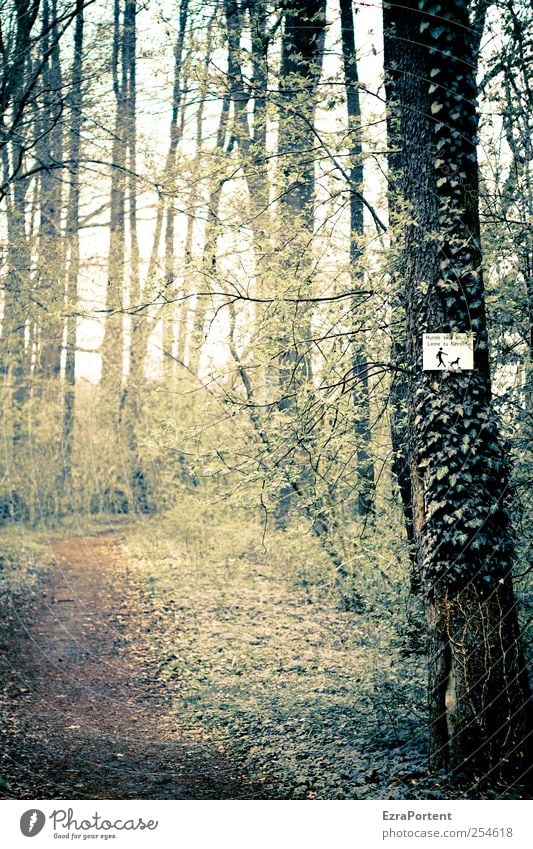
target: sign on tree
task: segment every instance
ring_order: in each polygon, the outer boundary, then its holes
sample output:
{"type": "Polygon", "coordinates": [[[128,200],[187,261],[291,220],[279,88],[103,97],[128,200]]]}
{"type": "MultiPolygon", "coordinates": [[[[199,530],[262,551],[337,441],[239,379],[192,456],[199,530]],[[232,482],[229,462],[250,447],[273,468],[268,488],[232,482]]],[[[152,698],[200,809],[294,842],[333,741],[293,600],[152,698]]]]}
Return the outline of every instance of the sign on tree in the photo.
{"type": "Polygon", "coordinates": [[[474,366],[473,357],[473,351],[474,333],[423,333],[423,371],[442,371],[461,372],[467,370],[473,370],[474,366]]]}

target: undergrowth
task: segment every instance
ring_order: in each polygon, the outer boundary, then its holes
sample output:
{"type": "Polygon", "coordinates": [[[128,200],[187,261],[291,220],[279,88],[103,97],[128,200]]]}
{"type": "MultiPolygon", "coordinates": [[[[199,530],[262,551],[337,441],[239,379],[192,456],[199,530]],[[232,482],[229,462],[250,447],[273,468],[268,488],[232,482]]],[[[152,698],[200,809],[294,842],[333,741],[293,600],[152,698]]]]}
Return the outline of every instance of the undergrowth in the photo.
{"type": "Polygon", "coordinates": [[[22,526],[14,524],[1,529],[0,536],[0,603],[20,603],[24,597],[31,594],[37,584],[43,579],[53,562],[53,555],[45,534],[29,531],[22,526]]]}

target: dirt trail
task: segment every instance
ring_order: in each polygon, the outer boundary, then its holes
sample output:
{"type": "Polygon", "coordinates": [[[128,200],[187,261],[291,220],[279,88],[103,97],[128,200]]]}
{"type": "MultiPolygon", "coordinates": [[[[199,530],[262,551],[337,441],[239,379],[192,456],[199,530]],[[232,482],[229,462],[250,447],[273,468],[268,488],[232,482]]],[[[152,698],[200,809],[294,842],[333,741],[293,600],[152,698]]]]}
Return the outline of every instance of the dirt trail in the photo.
{"type": "Polygon", "coordinates": [[[161,692],[146,635],[151,604],[129,571],[128,562],[116,535],[57,541],[53,544],[56,566],[29,615],[4,634],[0,663],[3,698],[4,724],[0,770],[9,780],[9,788],[1,791],[2,798],[117,798],[189,799],[194,798],[254,798],[253,788],[205,735],[180,729],[165,692],[161,692]]]}

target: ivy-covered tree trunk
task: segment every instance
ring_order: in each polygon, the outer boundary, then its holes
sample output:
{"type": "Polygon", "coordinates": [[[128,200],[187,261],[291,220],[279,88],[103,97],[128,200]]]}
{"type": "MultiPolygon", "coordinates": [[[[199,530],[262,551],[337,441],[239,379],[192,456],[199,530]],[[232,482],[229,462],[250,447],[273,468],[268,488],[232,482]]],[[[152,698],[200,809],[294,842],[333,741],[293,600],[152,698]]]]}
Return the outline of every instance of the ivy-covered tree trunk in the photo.
{"type": "Polygon", "coordinates": [[[528,736],[531,732],[530,691],[521,648],[512,577],[514,553],[508,508],[508,463],[491,406],[491,389],[479,231],[478,200],[476,84],[467,1],[451,0],[444,9],[430,0],[408,0],[400,6],[387,3],[384,11],[386,67],[390,105],[398,116],[400,178],[397,192],[403,211],[401,257],[407,326],[409,454],[415,541],[425,602],[429,637],[429,702],[431,726],[430,754],[432,766],[490,783],[503,776],[519,781],[528,767],[528,736]],[[474,332],[474,368],[471,372],[422,371],[422,332],[474,332]]]}

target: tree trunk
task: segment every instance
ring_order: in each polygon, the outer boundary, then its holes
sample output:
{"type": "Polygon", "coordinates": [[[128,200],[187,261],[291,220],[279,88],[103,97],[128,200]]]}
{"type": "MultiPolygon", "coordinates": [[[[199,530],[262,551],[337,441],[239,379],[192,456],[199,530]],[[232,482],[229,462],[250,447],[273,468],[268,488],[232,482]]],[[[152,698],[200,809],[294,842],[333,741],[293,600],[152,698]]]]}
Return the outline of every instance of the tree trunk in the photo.
{"type": "Polygon", "coordinates": [[[412,594],[417,595],[421,592],[419,567],[415,549],[412,491],[409,462],[409,427],[407,410],[410,376],[406,367],[406,348],[407,340],[403,285],[403,256],[398,257],[396,252],[395,233],[400,244],[402,228],[402,209],[400,181],[402,162],[401,153],[402,141],[398,112],[392,98],[392,81],[389,77],[387,81],[387,92],[391,95],[387,103],[386,117],[388,144],[388,178],[389,236],[392,249],[388,264],[392,280],[390,295],[391,305],[391,334],[392,340],[390,353],[392,372],[392,379],[390,395],[392,459],[392,474],[398,488],[407,540],[410,565],[410,584],[412,594]]]}
{"type": "Polygon", "coordinates": [[[132,308],[128,374],[121,400],[121,412],[120,419],[127,447],[127,462],[130,491],[135,512],[142,514],[150,512],[148,496],[148,484],[141,455],[137,433],[142,409],[142,394],[144,386],[144,357],[145,351],[143,335],[144,317],[135,313],[135,307],[141,301],[138,234],[137,229],[137,180],[136,173],[137,163],[136,88],[137,0],[126,0],[124,12],[124,31],[123,35],[125,98],[124,144],[126,149],[129,253],[128,277],[130,289],[129,298],[132,308]]]}
{"type": "Polygon", "coordinates": [[[64,256],[62,234],[62,183],[61,174],[57,167],[63,160],[63,86],[60,62],[60,51],[57,18],[57,0],[43,0],[41,50],[45,58],[42,78],[43,96],[43,107],[40,134],[41,138],[37,148],[37,158],[42,171],[40,177],[40,211],[38,285],[40,308],[40,343],[38,375],[46,381],[60,376],[63,341],[64,256]]]}
{"type": "MultiPolygon", "coordinates": [[[[175,51],[173,95],[169,147],[167,158],[165,188],[167,195],[165,230],[165,296],[169,302],[163,313],[162,324],[163,341],[162,343],[163,351],[172,354],[174,341],[175,321],[175,221],[174,199],[176,194],[176,165],[177,150],[181,134],[181,125],[178,119],[182,117],[184,109],[182,88],[183,60],[183,53],[188,14],[188,0],[181,0],[179,12],[179,28],[175,51]]],[[[170,379],[174,372],[175,361],[170,355],[164,358],[164,368],[166,379],[170,379]]]]}
{"type": "MultiPolygon", "coordinates": [[[[11,399],[13,415],[13,433],[14,455],[23,440],[23,407],[29,396],[29,386],[30,376],[27,369],[25,334],[30,311],[30,290],[31,255],[26,226],[26,182],[18,180],[14,180],[12,195],[8,204],[7,224],[8,244],[8,274],[5,286],[4,313],[2,332],[2,348],[3,370],[9,374],[11,389],[11,399]]],[[[20,149],[18,143],[14,142],[14,158],[18,156],[20,149]]]]}
{"type": "MultiPolygon", "coordinates": [[[[215,148],[213,152],[214,164],[212,171],[213,175],[209,183],[207,209],[207,217],[201,263],[202,278],[202,288],[205,293],[209,292],[216,270],[216,257],[217,241],[220,230],[219,213],[219,206],[224,179],[219,176],[217,158],[224,154],[225,143],[230,105],[229,95],[225,95],[222,103],[217,132],[217,139],[215,148]]],[[[191,313],[191,330],[188,361],[188,368],[193,375],[199,375],[202,345],[204,341],[204,334],[208,303],[204,294],[203,298],[197,297],[191,313]]]]}
{"type": "Polygon", "coordinates": [[[69,133],[69,170],[70,178],[66,225],[67,257],[66,302],[66,330],[65,377],[63,423],[63,469],[61,489],[68,490],[72,502],[72,461],[74,441],[75,401],[76,316],[77,306],[77,290],[80,262],[79,227],[80,176],[81,131],[83,120],[83,98],[82,85],[83,63],[83,39],[84,21],[83,8],[80,8],[76,21],[74,37],[74,49],[71,86],[68,102],[70,126],[69,133]]]}
{"type": "MultiPolygon", "coordinates": [[[[350,265],[353,290],[364,288],[362,284],[363,273],[361,265],[364,224],[362,191],[363,187],[363,168],[361,134],[361,117],[352,0],[340,0],[342,46],[347,105],[348,127],[351,141],[350,149],[350,265]]],[[[365,348],[365,340],[355,336],[353,342],[352,367],[354,418],[354,427],[356,443],[358,484],[357,513],[362,517],[371,517],[375,514],[374,484],[374,465],[369,448],[371,444],[369,382],[368,377],[368,361],[365,348]]],[[[353,307],[354,319],[358,314],[360,309],[356,300],[353,307]]]]}
{"type": "Polygon", "coordinates": [[[121,24],[121,0],[114,0],[114,21],[112,66],[115,101],[115,116],[111,160],[110,229],[108,260],[108,274],[106,300],[106,316],[104,334],[101,350],[102,362],[101,385],[103,400],[111,407],[119,408],[121,398],[123,375],[124,332],[123,317],[125,269],[125,208],[126,186],[126,144],[123,136],[126,118],[126,108],[127,104],[125,70],[124,33],[121,24]]]}
{"type": "Polygon", "coordinates": [[[508,507],[508,464],[491,407],[491,387],[479,236],[476,89],[467,2],[456,0],[446,7],[446,16],[435,17],[430,0],[409,0],[400,7],[388,3],[384,9],[385,57],[388,102],[398,118],[400,149],[399,195],[404,213],[401,252],[407,327],[406,355],[410,378],[408,391],[409,455],[415,540],[425,602],[430,646],[429,670],[430,756],[433,768],[449,767],[455,775],[464,775],[480,783],[505,778],[519,781],[528,767],[528,737],[531,733],[530,691],[523,660],[511,574],[514,554],[508,507]],[[475,332],[473,372],[422,372],[422,332],[475,332]]]}
{"type": "Polygon", "coordinates": [[[16,43],[13,60],[13,66],[3,82],[1,124],[1,133],[7,220],[7,264],[8,272],[5,283],[2,329],[2,370],[8,377],[8,393],[3,406],[12,411],[13,467],[17,468],[21,447],[24,442],[23,408],[29,396],[30,376],[26,352],[26,329],[30,319],[31,273],[31,253],[27,227],[27,196],[28,180],[16,179],[25,158],[26,130],[19,127],[17,133],[6,128],[7,110],[11,105],[12,128],[20,123],[20,116],[24,109],[25,86],[27,81],[30,50],[30,36],[38,9],[31,9],[27,3],[22,3],[17,7],[16,43]]]}
{"type": "Polygon", "coordinates": [[[204,140],[203,135],[205,110],[208,88],[208,77],[213,51],[212,31],[215,20],[216,10],[206,26],[206,50],[202,70],[202,76],[199,82],[198,101],[195,123],[195,140],[194,175],[188,199],[187,207],[188,211],[184,249],[183,270],[183,281],[177,311],[177,319],[178,333],[176,357],[177,363],[183,367],[185,365],[187,344],[189,340],[190,298],[194,292],[195,284],[195,270],[193,260],[193,243],[196,220],[196,212],[200,199],[200,181],[199,176],[204,150],[204,140]]]}
{"type": "MultiPolygon", "coordinates": [[[[279,130],[278,152],[282,182],[279,188],[279,222],[281,244],[280,271],[284,281],[291,281],[291,288],[298,296],[309,297],[312,279],[310,255],[314,226],[315,148],[314,121],[318,86],[322,70],[326,4],[323,0],[304,3],[300,0],[293,0],[284,5],[284,28],[281,49],[281,62],[279,92],[279,130]]],[[[279,401],[278,409],[284,413],[291,432],[290,439],[298,442],[292,453],[292,460],[287,469],[290,481],[281,487],[275,513],[276,524],[281,528],[285,526],[295,491],[303,491],[308,498],[310,488],[314,489],[313,473],[308,460],[309,452],[300,452],[300,441],[295,432],[301,429],[303,415],[297,406],[302,385],[311,386],[312,369],[307,340],[311,337],[309,305],[296,304],[288,307],[284,304],[277,319],[280,329],[276,335],[276,343],[279,347],[278,364],[279,401]]],[[[317,511],[322,528],[327,511],[321,504],[317,511]]]]}

